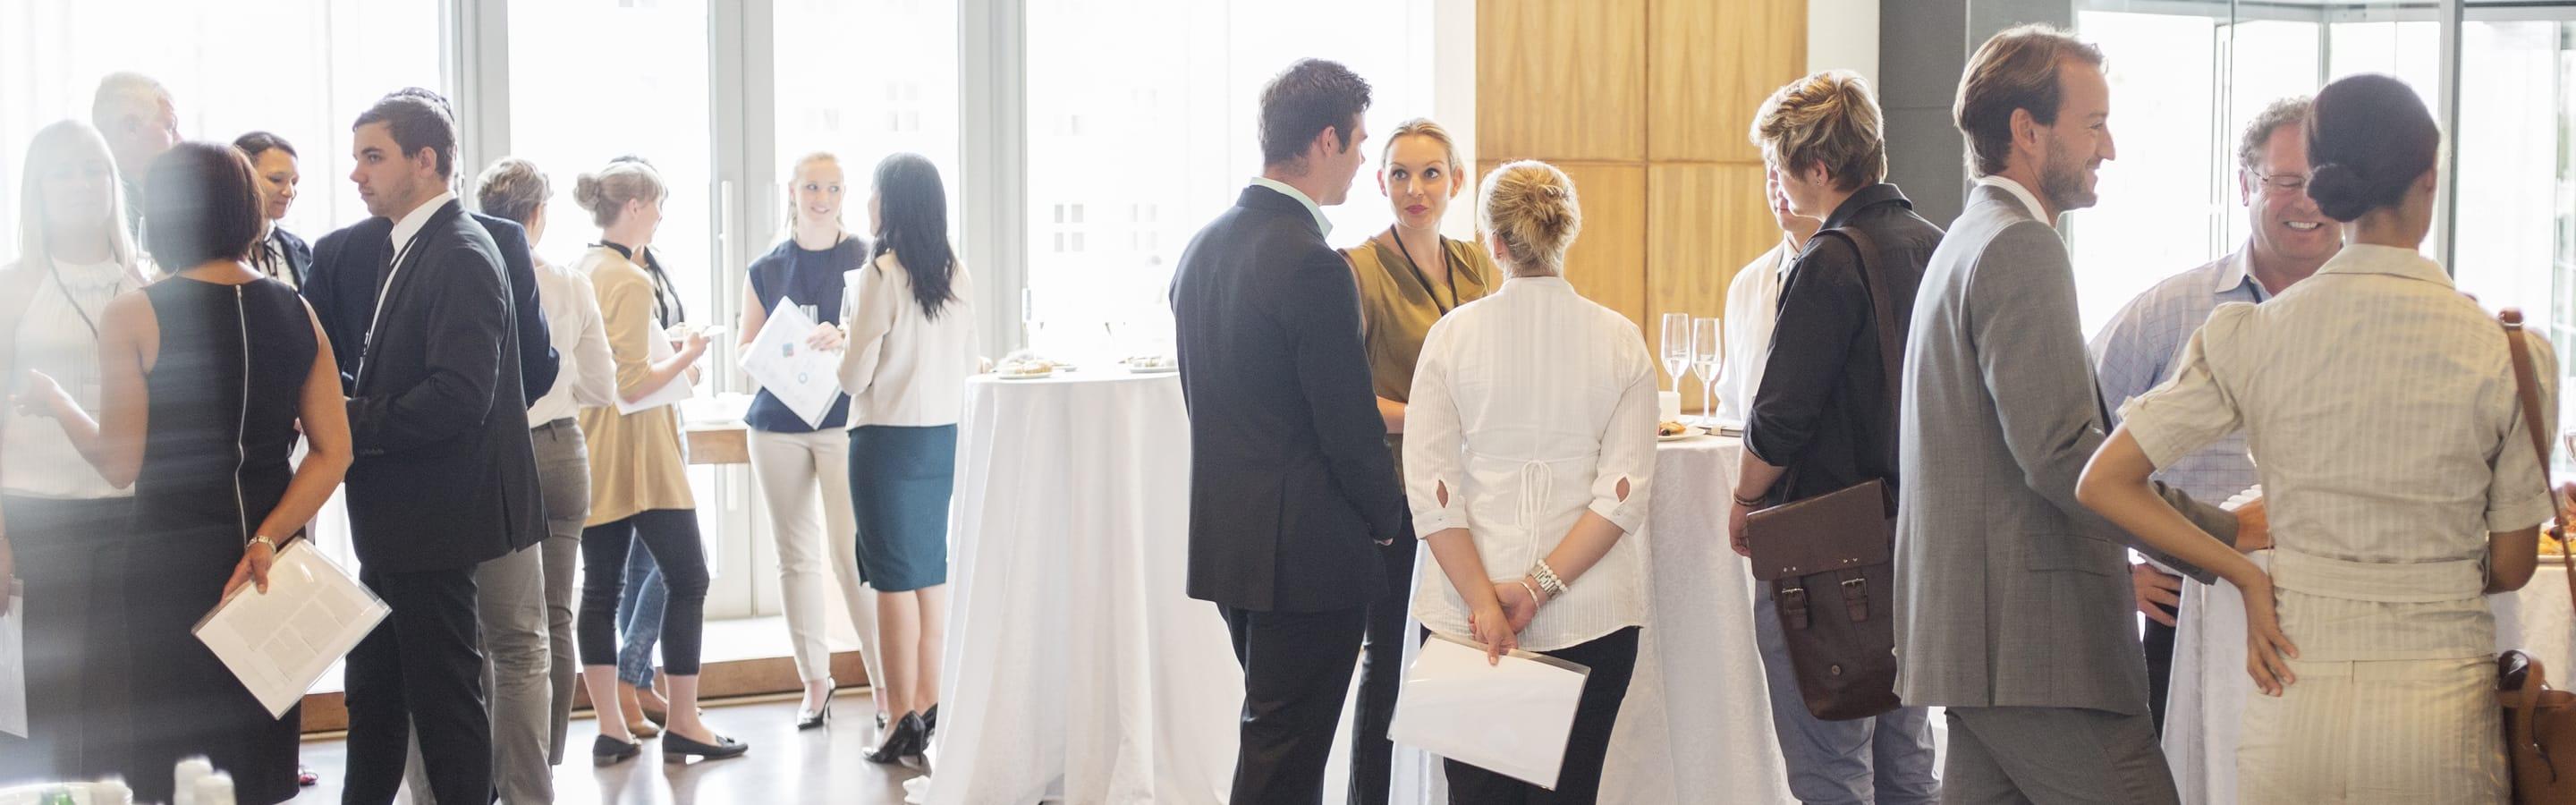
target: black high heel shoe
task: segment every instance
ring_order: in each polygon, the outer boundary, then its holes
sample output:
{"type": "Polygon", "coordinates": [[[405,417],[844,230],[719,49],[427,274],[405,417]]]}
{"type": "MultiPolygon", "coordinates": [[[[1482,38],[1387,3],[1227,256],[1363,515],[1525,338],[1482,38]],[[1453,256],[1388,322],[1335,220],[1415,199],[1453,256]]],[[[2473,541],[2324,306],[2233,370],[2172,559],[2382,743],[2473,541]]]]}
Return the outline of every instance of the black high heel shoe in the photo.
{"type": "Polygon", "coordinates": [[[641,753],[641,741],[620,741],[605,735],[600,735],[595,738],[592,754],[595,766],[603,767],[617,764],[634,758],[641,753]]]}
{"type": "Polygon", "coordinates": [[[811,710],[800,709],[796,728],[801,731],[810,730],[827,726],[830,720],[831,712],[831,700],[827,697],[819,709],[811,710]]]}
{"type": "Polygon", "coordinates": [[[665,732],[661,739],[661,749],[664,763],[686,763],[690,757],[699,757],[708,760],[720,760],[741,756],[748,751],[748,744],[717,733],[714,744],[702,743],[673,732],[665,732]]]}
{"type": "Polygon", "coordinates": [[[924,735],[925,742],[934,737],[938,728],[938,719],[939,705],[934,704],[920,715],[925,726],[924,735]]]}
{"type": "Polygon", "coordinates": [[[920,759],[927,746],[927,728],[919,713],[908,712],[896,721],[893,731],[878,748],[867,753],[863,757],[870,762],[880,764],[896,764],[908,759],[920,759]]]}

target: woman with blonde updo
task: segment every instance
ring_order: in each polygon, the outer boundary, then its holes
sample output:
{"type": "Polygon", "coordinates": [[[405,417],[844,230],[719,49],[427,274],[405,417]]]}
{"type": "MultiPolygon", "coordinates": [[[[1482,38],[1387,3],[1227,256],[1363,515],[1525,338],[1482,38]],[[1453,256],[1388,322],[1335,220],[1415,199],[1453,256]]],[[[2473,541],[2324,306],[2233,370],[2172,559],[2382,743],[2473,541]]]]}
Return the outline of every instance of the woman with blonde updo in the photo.
{"type": "Polygon", "coordinates": [[[1455,760],[1446,763],[1452,803],[1593,802],[1612,728],[1633,671],[1645,606],[1643,557],[1621,538],[1643,526],[1647,514],[1657,413],[1654,363],[1636,326],[1619,313],[1585,299],[1562,278],[1564,257],[1582,224],[1576,191],[1564,173],[1542,162],[1523,161],[1504,165],[1484,179],[1478,214],[1489,252],[1508,277],[1493,295],[1457,308],[1431,327],[1424,339],[1407,404],[1403,462],[1416,533],[1427,543],[1442,574],[1422,574],[1412,607],[1416,619],[1441,638],[1478,644],[1493,658],[1518,647],[1590,667],[1554,792],[1455,760]]]}
{"type": "MultiPolygon", "coordinates": [[[[678,415],[673,406],[663,405],[625,414],[614,405],[583,408],[578,418],[589,451],[592,501],[581,541],[585,574],[577,635],[586,686],[593,702],[617,702],[618,631],[615,616],[631,549],[641,548],[652,555],[668,591],[661,622],[668,719],[661,731],[663,759],[675,762],[695,756],[713,759],[741,755],[748,745],[714,733],[699,717],[696,705],[704,602],[709,578],[681,448],[678,415]]],[[[601,241],[578,261],[576,270],[591,277],[616,369],[617,395],[626,402],[639,401],[690,372],[707,348],[707,339],[693,330],[674,328],[685,316],[665,274],[637,263],[659,225],[667,189],[655,170],[640,161],[620,161],[578,179],[574,198],[602,230],[601,241]],[[681,345],[659,360],[652,357],[652,339],[673,339],[681,345]]],[[[635,757],[641,749],[624,718],[601,718],[593,752],[595,764],[606,765],[635,757]]]]}

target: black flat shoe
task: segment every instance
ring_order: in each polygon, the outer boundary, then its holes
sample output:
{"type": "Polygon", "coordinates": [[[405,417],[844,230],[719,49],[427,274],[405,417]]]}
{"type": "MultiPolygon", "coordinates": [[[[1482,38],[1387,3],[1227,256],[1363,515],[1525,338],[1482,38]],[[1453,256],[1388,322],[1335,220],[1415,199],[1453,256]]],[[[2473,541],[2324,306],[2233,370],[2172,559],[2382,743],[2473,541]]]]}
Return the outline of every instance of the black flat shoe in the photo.
{"type": "Polygon", "coordinates": [[[818,710],[804,710],[800,708],[797,723],[797,729],[801,731],[819,728],[828,725],[831,714],[831,701],[827,698],[818,710]]]}
{"type": "Polygon", "coordinates": [[[888,735],[880,746],[863,755],[864,759],[876,764],[897,764],[909,759],[920,759],[927,746],[927,728],[919,714],[908,712],[896,722],[893,732],[888,735]]]}
{"type": "Polygon", "coordinates": [[[664,763],[685,763],[692,756],[710,760],[718,760],[741,756],[748,751],[748,744],[717,734],[715,744],[702,743],[674,733],[666,732],[661,739],[661,749],[664,763]]]}
{"type": "Polygon", "coordinates": [[[642,744],[638,741],[620,741],[605,735],[595,737],[592,753],[595,766],[609,766],[632,759],[640,754],[642,744]]]}

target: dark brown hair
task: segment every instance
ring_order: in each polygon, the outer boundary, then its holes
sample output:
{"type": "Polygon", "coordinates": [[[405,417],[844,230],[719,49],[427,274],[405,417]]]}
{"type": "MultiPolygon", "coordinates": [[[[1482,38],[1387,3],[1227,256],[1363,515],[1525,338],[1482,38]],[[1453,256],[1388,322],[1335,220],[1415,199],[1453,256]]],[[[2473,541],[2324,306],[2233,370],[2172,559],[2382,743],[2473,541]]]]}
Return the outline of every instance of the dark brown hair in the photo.
{"type": "Polygon", "coordinates": [[[1259,98],[1259,138],[1266,166],[1286,165],[1300,160],[1316,136],[1329,128],[1336,131],[1341,149],[1351,148],[1354,132],[1371,101],[1369,84],[1338,62],[1310,58],[1297,61],[1273,78],[1264,88],[1259,98]]]}
{"type": "Polygon", "coordinates": [[[295,148],[280,136],[265,131],[253,131],[242,135],[233,142],[234,146],[242,151],[246,157],[255,160],[262,154],[270,150],[282,150],[290,156],[300,158],[295,148]]]}
{"type": "Polygon", "coordinates": [[[2098,48],[2052,26],[2035,24],[2009,28],[1986,41],[1971,58],[1963,74],[1954,105],[1954,123],[1967,138],[1967,156],[1978,175],[1992,175],[2004,171],[2013,138],[2011,123],[2014,110],[2028,110],[2037,123],[2054,126],[2063,100],[2059,65],[2069,59],[2099,69],[2105,60],[2098,48]]]}
{"type": "Polygon", "coordinates": [[[2335,80],[2318,93],[2306,121],[2305,136],[2313,173],[2307,191],[2326,217],[2349,223],[2373,209],[2398,205],[2415,180],[2434,167],[2440,145],[2440,131],[2420,98],[2400,80],[2381,74],[2359,74],[2335,80]]]}
{"type": "Polygon", "coordinates": [[[262,234],[266,216],[248,160],[238,149],[225,143],[185,141],[154,161],[146,173],[144,189],[147,246],[162,268],[175,273],[217,259],[242,260],[262,234]]]}
{"type": "Polygon", "coordinates": [[[406,159],[416,156],[422,148],[433,149],[435,156],[435,168],[442,179],[452,177],[457,148],[457,127],[441,98],[426,90],[407,88],[384,96],[358,118],[352,130],[378,123],[387,123],[389,134],[406,159]]]}

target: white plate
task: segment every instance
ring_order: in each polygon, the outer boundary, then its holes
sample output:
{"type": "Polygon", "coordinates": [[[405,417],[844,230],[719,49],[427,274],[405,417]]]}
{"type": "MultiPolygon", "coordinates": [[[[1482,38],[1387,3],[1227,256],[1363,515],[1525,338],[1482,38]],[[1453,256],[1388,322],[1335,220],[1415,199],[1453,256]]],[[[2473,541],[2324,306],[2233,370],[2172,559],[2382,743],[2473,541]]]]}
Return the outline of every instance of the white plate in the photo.
{"type": "Polygon", "coordinates": [[[1054,376],[1055,372],[1051,371],[1043,374],[1019,374],[999,372],[993,373],[997,379],[1011,381],[1048,379],[1054,376]]]}
{"type": "Polygon", "coordinates": [[[1697,426],[1686,426],[1685,431],[1679,434],[1666,436],[1659,433],[1657,438],[1659,442],[1679,441],[1707,434],[1705,430],[1697,426]]]}
{"type": "Polygon", "coordinates": [[[1176,366],[1147,367],[1127,366],[1126,370],[1131,373],[1138,374],[1162,374],[1177,373],[1180,369],[1176,366]]]}

